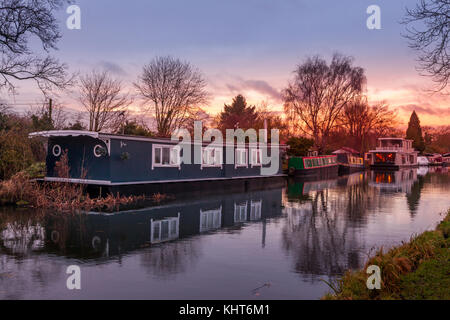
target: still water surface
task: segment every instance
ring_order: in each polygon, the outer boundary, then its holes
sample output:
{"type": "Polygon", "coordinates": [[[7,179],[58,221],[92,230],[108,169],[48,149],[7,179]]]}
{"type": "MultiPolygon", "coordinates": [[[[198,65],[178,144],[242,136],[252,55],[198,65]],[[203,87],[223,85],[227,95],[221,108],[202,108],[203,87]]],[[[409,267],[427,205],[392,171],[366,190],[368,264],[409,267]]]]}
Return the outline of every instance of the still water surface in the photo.
{"type": "Polygon", "coordinates": [[[156,207],[107,215],[97,214],[70,216],[59,216],[7,209],[0,210],[0,299],[298,299],[317,299],[330,290],[322,279],[329,281],[350,268],[362,268],[368,255],[375,247],[396,245],[425,230],[434,228],[450,205],[450,173],[445,169],[411,169],[390,173],[366,172],[328,181],[314,182],[286,181],[286,187],[238,194],[225,194],[181,202],[176,201],[156,207]],[[66,268],[71,265],[81,266],[81,290],[68,290],[66,268]]]}

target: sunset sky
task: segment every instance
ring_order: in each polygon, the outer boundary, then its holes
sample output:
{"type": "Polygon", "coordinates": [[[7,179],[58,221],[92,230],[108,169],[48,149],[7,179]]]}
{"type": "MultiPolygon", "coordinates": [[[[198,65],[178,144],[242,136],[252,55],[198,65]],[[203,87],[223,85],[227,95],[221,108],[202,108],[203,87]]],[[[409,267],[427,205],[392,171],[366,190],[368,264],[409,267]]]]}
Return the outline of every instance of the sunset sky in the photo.
{"type": "MultiPolygon", "coordinates": [[[[411,111],[416,109],[423,125],[450,125],[450,98],[439,95],[430,95],[426,90],[432,86],[431,79],[419,76],[415,68],[417,54],[410,49],[401,34],[405,27],[398,23],[402,19],[406,7],[413,7],[417,0],[342,0],[338,1],[324,0],[309,1],[303,0],[144,0],[122,1],[98,0],[80,0],[75,2],[82,10],[82,30],[68,30],[65,26],[66,12],[59,13],[63,37],[59,43],[59,51],[54,54],[69,65],[71,71],[83,73],[94,68],[105,68],[122,80],[130,90],[142,67],[156,56],[169,55],[188,61],[200,69],[208,83],[208,90],[212,97],[206,111],[215,114],[238,93],[243,93],[251,104],[259,104],[264,100],[275,110],[281,110],[280,92],[286,85],[296,65],[302,62],[307,56],[318,54],[329,59],[334,52],[354,56],[356,65],[365,68],[368,81],[368,92],[371,102],[385,100],[398,111],[402,121],[406,123],[411,111]],[[382,30],[368,30],[366,26],[367,6],[377,4],[381,9],[382,30]]],[[[15,103],[39,100],[39,92],[30,84],[22,82],[15,103]]],[[[62,94],[60,100],[73,110],[81,108],[72,95],[62,94]]],[[[15,101],[10,96],[7,101],[15,101]]]]}

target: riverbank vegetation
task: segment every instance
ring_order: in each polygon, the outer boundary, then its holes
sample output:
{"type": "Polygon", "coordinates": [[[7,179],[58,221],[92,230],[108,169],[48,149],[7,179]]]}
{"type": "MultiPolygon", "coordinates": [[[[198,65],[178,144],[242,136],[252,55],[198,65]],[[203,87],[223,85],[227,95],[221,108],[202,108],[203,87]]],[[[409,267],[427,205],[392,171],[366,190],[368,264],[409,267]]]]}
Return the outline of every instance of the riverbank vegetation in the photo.
{"type": "Polygon", "coordinates": [[[403,300],[424,299],[450,299],[450,209],[443,220],[434,231],[428,231],[414,237],[408,242],[384,252],[383,247],[368,261],[363,269],[358,271],[348,271],[341,279],[330,285],[334,292],[327,295],[323,299],[351,300],[356,299],[370,300],[389,299],[403,300]],[[369,275],[365,272],[370,265],[380,266],[381,272],[381,290],[369,290],[365,284],[369,275]]]}
{"type": "MultiPolygon", "coordinates": [[[[105,196],[93,197],[86,193],[84,185],[68,183],[49,183],[39,182],[31,176],[39,171],[40,167],[31,166],[28,170],[20,171],[7,180],[0,183],[0,205],[15,205],[23,207],[31,207],[37,209],[46,209],[62,213],[82,211],[104,211],[108,212],[117,211],[124,207],[136,205],[150,202],[155,203],[159,203],[168,199],[168,196],[163,194],[156,194],[150,197],[142,196],[125,196],[109,194],[105,196]]],[[[68,162],[67,153],[63,153],[61,160],[56,163],[56,171],[61,178],[68,178],[70,169],[68,162]]]]}

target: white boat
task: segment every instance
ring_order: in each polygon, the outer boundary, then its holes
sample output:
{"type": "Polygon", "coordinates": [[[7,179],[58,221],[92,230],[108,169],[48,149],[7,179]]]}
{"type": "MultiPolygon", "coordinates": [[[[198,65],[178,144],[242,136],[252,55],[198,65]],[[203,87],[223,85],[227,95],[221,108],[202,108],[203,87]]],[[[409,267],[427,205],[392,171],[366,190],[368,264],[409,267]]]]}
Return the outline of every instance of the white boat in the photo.
{"type": "Polygon", "coordinates": [[[405,167],[418,166],[418,153],[412,146],[413,140],[411,140],[400,138],[378,138],[378,144],[375,150],[372,150],[366,155],[366,159],[370,162],[371,168],[394,169],[398,170],[400,168],[405,167]]]}
{"type": "Polygon", "coordinates": [[[417,159],[418,165],[421,166],[429,166],[429,161],[427,157],[423,156],[419,156],[417,159]]]}

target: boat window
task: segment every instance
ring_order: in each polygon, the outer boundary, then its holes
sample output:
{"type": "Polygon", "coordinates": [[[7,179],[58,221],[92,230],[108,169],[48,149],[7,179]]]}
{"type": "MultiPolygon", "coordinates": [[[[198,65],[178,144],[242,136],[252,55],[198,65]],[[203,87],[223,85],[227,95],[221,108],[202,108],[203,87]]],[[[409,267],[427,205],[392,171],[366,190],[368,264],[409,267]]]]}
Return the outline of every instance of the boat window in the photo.
{"type": "Polygon", "coordinates": [[[203,149],[203,152],[202,167],[222,167],[223,161],[222,153],[223,153],[221,148],[218,148],[208,147],[203,149]]]}
{"type": "Polygon", "coordinates": [[[58,145],[54,145],[52,149],[52,152],[55,157],[59,157],[61,154],[62,150],[60,146],[58,145]]]}
{"type": "Polygon", "coordinates": [[[156,166],[157,167],[180,167],[180,150],[181,150],[178,146],[174,146],[166,145],[168,146],[160,145],[153,145],[153,161],[152,168],[156,166]]]}
{"type": "Polygon", "coordinates": [[[104,147],[100,145],[96,145],[94,148],[93,153],[94,151],[94,156],[98,158],[106,155],[106,153],[107,153],[105,148],[104,147]]]}
{"type": "Polygon", "coordinates": [[[217,209],[204,211],[200,210],[200,233],[218,229],[221,227],[222,207],[221,207],[217,209]]]}
{"type": "Polygon", "coordinates": [[[247,221],[247,202],[242,202],[244,203],[240,203],[236,204],[235,202],[234,218],[234,222],[236,223],[243,222],[247,221]]]}
{"type": "Polygon", "coordinates": [[[375,162],[380,163],[387,163],[387,162],[391,163],[395,163],[395,154],[393,153],[376,153],[375,156],[375,162]]]}
{"type": "Polygon", "coordinates": [[[251,152],[251,162],[252,166],[261,166],[262,151],[258,149],[252,149],[251,152]]]}
{"type": "Polygon", "coordinates": [[[235,166],[236,167],[248,166],[247,159],[247,150],[245,149],[236,149],[235,166]]]}
{"type": "Polygon", "coordinates": [[[151,243],[158,243],[173,240],[179,238],[179,213],[177,217],[171,217],[160,220],[155,220],[151,219],[151,243]]]}
{"type": "Polygon", "coordinates": [[[250,220],[252,221],[256,221],[261,219],[261,217],[262,201],[260,200],[258,201],[251,201],[250,212],[250,220]]]}

